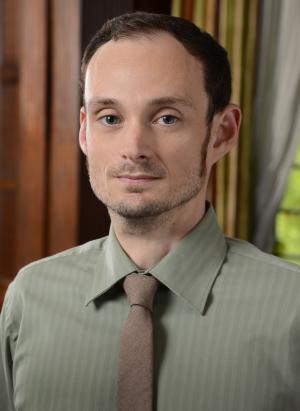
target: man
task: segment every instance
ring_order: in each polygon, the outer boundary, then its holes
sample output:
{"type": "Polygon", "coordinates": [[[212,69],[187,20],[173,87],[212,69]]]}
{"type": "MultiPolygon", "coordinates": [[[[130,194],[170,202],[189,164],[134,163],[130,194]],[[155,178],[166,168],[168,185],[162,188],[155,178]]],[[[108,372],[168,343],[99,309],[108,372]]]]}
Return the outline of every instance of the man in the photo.
{"type": "Polygon", "coordinates": [[[84,104],[80,112],[79,145],[87,157],[90,182],[95,194],[108,208],[112,223],[109,236],[34,263],[21,270],[7,292],[1,320],[1,410],[43,411],[52,410],[122,410],[195,411],[295,411],[300,409],[300,326],[299,315],[300,273],[297,267],[262,253],[246,242],[225,238],[218,227],[213,209],[205,200],[211,167],[236,144],[241,117],[239,108],[230,102],[230,70],[225,50],[207,34],[202,32],[191,23],[177,18],[144,13],[135,13],[111,19],[93,38],[83,57],[82,74],[84,104]],[[130,300],[128,282],[133,278],[141,283],[151,281],[156,291],[153,308],[130,300]],[[152,319],[154,328],[154,370],[151,369],[152,354],[151,337],[144,343],[144,331],[151,329],[152,319]],[[135,318],[127,329],[126,317],[135,318]]]}

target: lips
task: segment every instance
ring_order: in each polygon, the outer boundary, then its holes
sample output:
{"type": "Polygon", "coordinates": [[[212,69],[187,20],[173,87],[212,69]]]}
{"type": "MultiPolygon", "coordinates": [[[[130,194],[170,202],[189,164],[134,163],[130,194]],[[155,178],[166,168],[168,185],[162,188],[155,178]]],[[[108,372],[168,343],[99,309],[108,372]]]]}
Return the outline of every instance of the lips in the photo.
{"type": "Polygon", "coordinates": [[[157,179],[158,177],[146,175],[121,175],[117,177],[121,179],[138,180],[150,180],[157,179]]]}
{"type": "Polygon", "coordinates": [[[154,181],[158,180],[158,177],[150,176],[152,175],[141,174],[135,175],[129,174],[126,174],[118,176],[118,181],[126,186],[146,186],[153,183],[154,181]]]}

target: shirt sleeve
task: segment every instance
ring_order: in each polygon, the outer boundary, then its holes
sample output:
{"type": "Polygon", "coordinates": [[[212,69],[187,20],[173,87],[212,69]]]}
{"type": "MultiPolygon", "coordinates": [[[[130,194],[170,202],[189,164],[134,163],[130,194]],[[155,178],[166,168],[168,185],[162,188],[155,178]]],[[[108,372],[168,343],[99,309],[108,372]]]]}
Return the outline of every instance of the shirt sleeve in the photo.
{"type": "Polygon", "coordinates": [[[12,326],[10,315],[11,299],[12,301],[11,291],[10,286],[5,297],[3,307],[0,316],[0,411],[15,411],[13,403],[13,386],[12,367],[13,363],[12,342],[13,341],[12,326]]]}

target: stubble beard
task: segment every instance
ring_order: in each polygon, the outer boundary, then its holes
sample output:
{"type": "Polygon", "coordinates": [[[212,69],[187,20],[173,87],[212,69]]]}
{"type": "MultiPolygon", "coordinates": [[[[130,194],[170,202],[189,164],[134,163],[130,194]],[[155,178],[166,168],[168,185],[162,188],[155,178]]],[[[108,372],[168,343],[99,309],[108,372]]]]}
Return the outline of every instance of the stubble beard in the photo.
{"type": "MultiPolygon", "coordinates": [[[[184,179],[184,183],[180,185],[179,189],[173,190],[162,200],[157,199],[154,201],[146,203],[140,206],[133,206],[127,202],[120,201],[115,204],[98,184],[97,177],[97,171],[93,169],[87,157],[86,159],[88,172],[91,186],[93,191],[96,196],[107,208],[110,215],[116,216],[124,220],[126,224],[134,229],[138,228],[143,229],[155,228],[169,219],[168,213],[170,216],[174,210],[182,207],[199,194],[204,187],[206,180],[207,173],[206,166],[207,151],[210,133],[210,127],[208,127],[207,133],[202,147],[199,162],[199,168],[188,173],[184,179]]],[[[139,165],[139,172],[150,172],[163,178],[165,172],[160,167],[145,160],[143,164],[139,165]]],[[[143,189],[136,187],[131,189],[131,193],[142,193],[143,189]]],[[[124,166],[123,170],[130,171],[128,167],[124,166]]],[[[112,173],[116,173],[121,169],[116,169],[112,173]]]]}

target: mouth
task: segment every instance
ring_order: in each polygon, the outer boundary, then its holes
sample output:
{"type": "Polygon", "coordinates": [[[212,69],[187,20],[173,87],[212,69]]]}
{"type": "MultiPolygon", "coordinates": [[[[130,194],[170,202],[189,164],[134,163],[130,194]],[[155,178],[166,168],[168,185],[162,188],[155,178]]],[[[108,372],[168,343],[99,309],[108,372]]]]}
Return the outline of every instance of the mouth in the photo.
{"type": "Polygon", "coordinates": [[[121,181],[128,183],[144,183],[151,182],[158,179],[159,177],[143,174],[127,174],[123,175],[119,175],[117,178],[121,181]]]}

